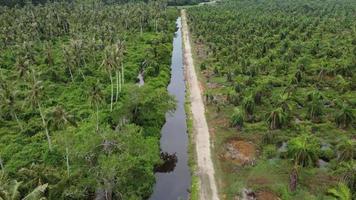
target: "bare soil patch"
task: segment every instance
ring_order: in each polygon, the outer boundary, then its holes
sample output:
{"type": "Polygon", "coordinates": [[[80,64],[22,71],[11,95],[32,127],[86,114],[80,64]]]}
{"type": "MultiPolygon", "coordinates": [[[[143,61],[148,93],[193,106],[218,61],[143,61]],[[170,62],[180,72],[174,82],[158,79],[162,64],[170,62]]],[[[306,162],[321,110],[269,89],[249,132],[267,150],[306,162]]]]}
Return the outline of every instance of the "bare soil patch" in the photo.
{"type": "Polygon", "coordinates": [[[251,165],[255,163],[257,153],[255,145],[251,142],[246,141],[237,139],[236,138],[234,139],[230,139],[225,145],[225,151],[223,154],[223,158],[237,164],[242,165],[251,165]]]}

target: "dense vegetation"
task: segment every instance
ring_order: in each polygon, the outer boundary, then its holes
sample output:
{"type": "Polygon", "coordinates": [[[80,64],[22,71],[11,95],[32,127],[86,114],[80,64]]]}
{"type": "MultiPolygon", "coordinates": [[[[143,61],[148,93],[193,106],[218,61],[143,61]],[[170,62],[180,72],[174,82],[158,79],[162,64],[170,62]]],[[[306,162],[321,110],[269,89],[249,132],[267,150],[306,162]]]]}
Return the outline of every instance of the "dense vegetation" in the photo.
{"type": "Polygon", "coordinates": [[[28,5],[12,8],[0,7],[0,200],[27,199],[39,199],[43,197],[50,199],[144,199],[150,195],[154,181],[154,166],[162,162],[159,156],[159,145],[160,129],[164,122],[166,112],[174,108],[174,101],[166,91],[170,75],[170,56],[177,12],[167,8],[165,2],[156,1],[152,2],[108,6],[99,2],[90,4],[68,3],[50,3],[39,6],[28,5]],[[136,83],[139,72],[144,76],[145,83],[142,87],[136,83]]]}
{"type": "Polygon", "coordinates": [[[273,1],[265,0],[255,1],[239,0],[237,1],[225,1],[214,6],[201,6],[188,9],[190,27],[194,38],[199,67],[206,82],[205,96],[208,107],[208,116],[215,138],[216,155],[218,172],[223,182],[220,187],[222,196],[232,200],[240,194],[243,188],[249,188],[265,197],[271,193],[283,199],[349,199],[356,198],[356,134],[355,130],[356,84],[356,2],[352,0],[324,0],[279,0],[273,1]],[[244,141],[249,148],[252,142],[256,148],[257,160],[243,166],[224,158],[226,143],[232,139],[244,141]]]}

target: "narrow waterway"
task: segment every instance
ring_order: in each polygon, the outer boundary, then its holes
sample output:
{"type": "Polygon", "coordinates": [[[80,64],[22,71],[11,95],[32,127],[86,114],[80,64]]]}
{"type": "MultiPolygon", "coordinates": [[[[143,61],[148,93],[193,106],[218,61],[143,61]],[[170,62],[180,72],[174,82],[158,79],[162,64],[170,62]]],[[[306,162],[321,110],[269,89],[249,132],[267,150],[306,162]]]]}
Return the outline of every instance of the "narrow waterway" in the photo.
{"type": "Polygon", "coordinates": [[[188,140],[186,120],[186,115],[184,106],[185,98],[185,85],[183,63],[182,35],[181,32],[181,18],[179,17],[176,22],[178,28],[173,41],[173,48],[171,64],[171,81],[168,87],[169,93],[175,97],[177,101],[177,106],[175,112],[166,114],[166,122],[161,131],[161,137],[160,144],[162,152],[166,152],[170,154],[176,154],[177,158],[177,162],[173,171],[165,173],[160,172],[156,173],[156,184],[153,193],[149,200],[184,200],[188,199],[190,185],[191,183],[191,176],[188,164],[188,140]]]}

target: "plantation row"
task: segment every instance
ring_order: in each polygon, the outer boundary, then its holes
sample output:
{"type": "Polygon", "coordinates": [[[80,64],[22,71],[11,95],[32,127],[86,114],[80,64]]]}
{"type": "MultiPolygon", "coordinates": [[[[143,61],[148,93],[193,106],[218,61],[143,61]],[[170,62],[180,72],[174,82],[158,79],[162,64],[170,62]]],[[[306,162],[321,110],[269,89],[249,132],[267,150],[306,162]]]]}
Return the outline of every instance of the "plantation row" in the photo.
{"type": "Polygon", "coordinates": [[[240,0],[219,2],[216,6],[201,6],[188,9],[190,27],[194,38],[196,53],[201,71],[206,81],[205,97],[212,126],[215,131],[217,152],[215,156],[218,163],[218,174],[223,181],[222,194],[232,199],[241,193],[244,188],[250,188],[258,194],[267,192],[284,199],[308,199],[337,198],[337,195],[346,195],[350,200],[356,196],[356,134],[355,130],[356,92],[356,2],[348,0],[338,1],[333,0],[293,1],[251,1],[240,0]],[[253,143],[256,148],[256,161],[245,167],[222,158],[227,151],[226,145],[231,139],[253,143]],[[218,124],[218,121],[228,122],[218,124]]]}
{"type": "Polygon", "coordinates": [[[144,199],[150,195],[155,180],[154,167],[162,162],[159,156],[159,146],[160,130],[164,122],[166,112],[174,107],[174,101],[166,91],[170,75],[170,57],[177,13],[172,9],[167,9],[166,3],[160,1],[109,5],[94,1],[90,3],[51,3],[35,6],[27,4],[23,7],[0,7],[0,199],[6,200],[21,199],[144,199]],[[139,87],[136,83],[138,74],[143,74],[145,84],[139,87]]]}

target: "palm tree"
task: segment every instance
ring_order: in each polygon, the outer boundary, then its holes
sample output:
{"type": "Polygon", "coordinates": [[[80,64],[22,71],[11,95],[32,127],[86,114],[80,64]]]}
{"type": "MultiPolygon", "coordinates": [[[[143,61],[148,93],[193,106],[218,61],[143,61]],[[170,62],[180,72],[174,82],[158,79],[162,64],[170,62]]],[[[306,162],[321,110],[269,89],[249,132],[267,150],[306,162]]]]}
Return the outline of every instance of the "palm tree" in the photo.
{"type": "Polygon", "coordinates": [[[43,127],[45,130],[46,135],[48,143],[49,149],[51,152],[52,150],[52,146],[51,139],[49,134],[48,125],[43,112],[41,105],[41,101],[43,94],[43,88],[44,88],[41,81],[37,81],[35,76],[35,72],[31,72],[33,73],[33,78],[31,82],[30,80],[30,86],[29,84],[30,89],[28,92],[26,100],[33,108],[37,107],[41,117],[43,125],[43,127]]]}
{"type": "Polygon", "coordinates": [[[24,77],[25,75],[29,74],[30,70],[30,62],[26,57],[20,56],[19,55],[16,59],[15,67],[17,71],[20,78],[24,77]]]}
{"type": "Polygon", "coordinates": [[[242,105],[244,110],[247,115],[249,120],[252,120],[254,111],[255,109],[255,103],[253,98],[251,95],[249,96],[243,100],[243,101],[242,105]]]}
{"type": "Polygon", "coordinates": [[[39,185],[33,190],[29,193],[23,198],[21,199],[21,194],[19,190],[22,183],[15,180],[9,180],[5,173],[2,171],[0,171],[0,199],[2,200],[43,200],[47,199],[43,196],[46,190],[47,190],[48,184],[39,185]]]}
{"type": "Polygon", "coordinates": [[[329,195],[333,196],[335,199],[336,200],[352,200],[352,195],[350,189],[343,183],[339,183],[336,187],[328,190],[329,195]]]}
{"type": "Polygon", "coordinates": [[[343,129],[348,128],[350,124],[352,124],[355,118],[353,114],[352,109],[345,103],[343,103],[342,107],[341,105],[341,110],[336,113],[335,117],[335,121],[338,128],[342,128],[343,129]]]}
{"type": "Polygon", "coordinates": [[[269,114],[267,118],[267,123],[269,124],[269,128],[272,130],[281,128],[281,127],[287,123],[288,117],[287,113],[283,109],[282,107],[278,107],[269,114]]]}
{"type": "Polygon", "coordinates": [[[287,149],[287,153],[288,157],[292,158],[296,166],[300,165],[304,167],[311,166],[315,165],[319,157],[318,157],[320,153],[320,146],[319,142],[314,136],[306,134],[303,134],[299,136],[292,139],[288,142],[287,149]]]}
{"type": "Polygon", "coordinates": [[[347,161],[351,160],[355,157],[356,153],[356,142],[347,138],[342,138],[340,142],[339,142],[337,146],[338,154],[338,160],[341,161],[347,161]]]}
{"type": "Polygon", "coordinates": [[[231,126],[235,127],[239,130],[241,130],[243,126],[244,118],[242,111],[238,108],[235,108],[233,114],[232,113],[230,124],[231,122],[231,126]]]}
{"type": "Polygon", "coordinates": [[[119,91],[121,92],[122,85],[124,84],[124,73],[123,58],[125,50],[125,42],[120,40],[119,40],[116,45],[115,52],[115,68],[114,66],[116,73],[116,93],[115,102],[119,101],[118,100],[119,91]],[[121,69],[121,74],[120,71],[120,67],[121,69]]]}
{"type": "Polygon", "coordinates": [[[107,47],[105,53],[105,57],[101,65],[101,69],[103,66],[105,70],[109,75],[110,80],[111,84],[111,98],[110,111],[114,110],[113,109],[114,93],[114,87],[112,71],[115,69],[115,55],[114,53],[115,51],[112,46],[108,46],[110,47],[107,47]]]}
{"type": "Polygon", "coordinates": [[[321,100],[314,98],[313,99],[310,103],[309,102],[307,113],[308,118],[312,120],[313,121],[319,121],[321,116],[323,115],[323,102],[321,100]]]}
{"type": "Polygon", "coordinates": [[[352,160],[348,162],[342,162],[338,163],[337,168],[337,169],[333,172],[340,177],[340,181],[345,183],[350,189],[355,188],[353,189],[355,192],[356,186],[356,162],[353,161],[355,160],[352,160]]]}
{"type": "Polygon", "coordinates": [[[5,81],[1,81],[0,86],[0,100],[4,103],[0,104],[1,110],[8,110],[10,114],[16,121],[17,122],[20,129],[22,132],[23,128],[22,125],[18,118],[16,111],[17,110],[16,106],[16,99],[17,93],[18,91],[12,88],[11,88],[10,84],[6,83],[5,81]]]}
{"type": "MultiPolygon", "coordinates": [[[[50,114],[50,118],[49,119],[48,124],[56,129],[63,129],[68,123],[72,125],[76,126],[76,124],[74,120],[74,117],[67,112],[65,110],[62,106],[56,106],[50,114]]],[[[67,173],[68,177],[70,174],[69,155],[69,149],[67,145],[66,146],[66,157],[67,173]]]]}
{"type": "Polygon", "coordinates": [[[93,85],[90,90],[89,95],[89,99],[92,106],[95,107],[96,111],[96,130],[98,133],[99,127],[99,106],[102,102],[103,100],[103,96],[102,92],[100,88],[97,83],[97,85],[93,85]]]}

